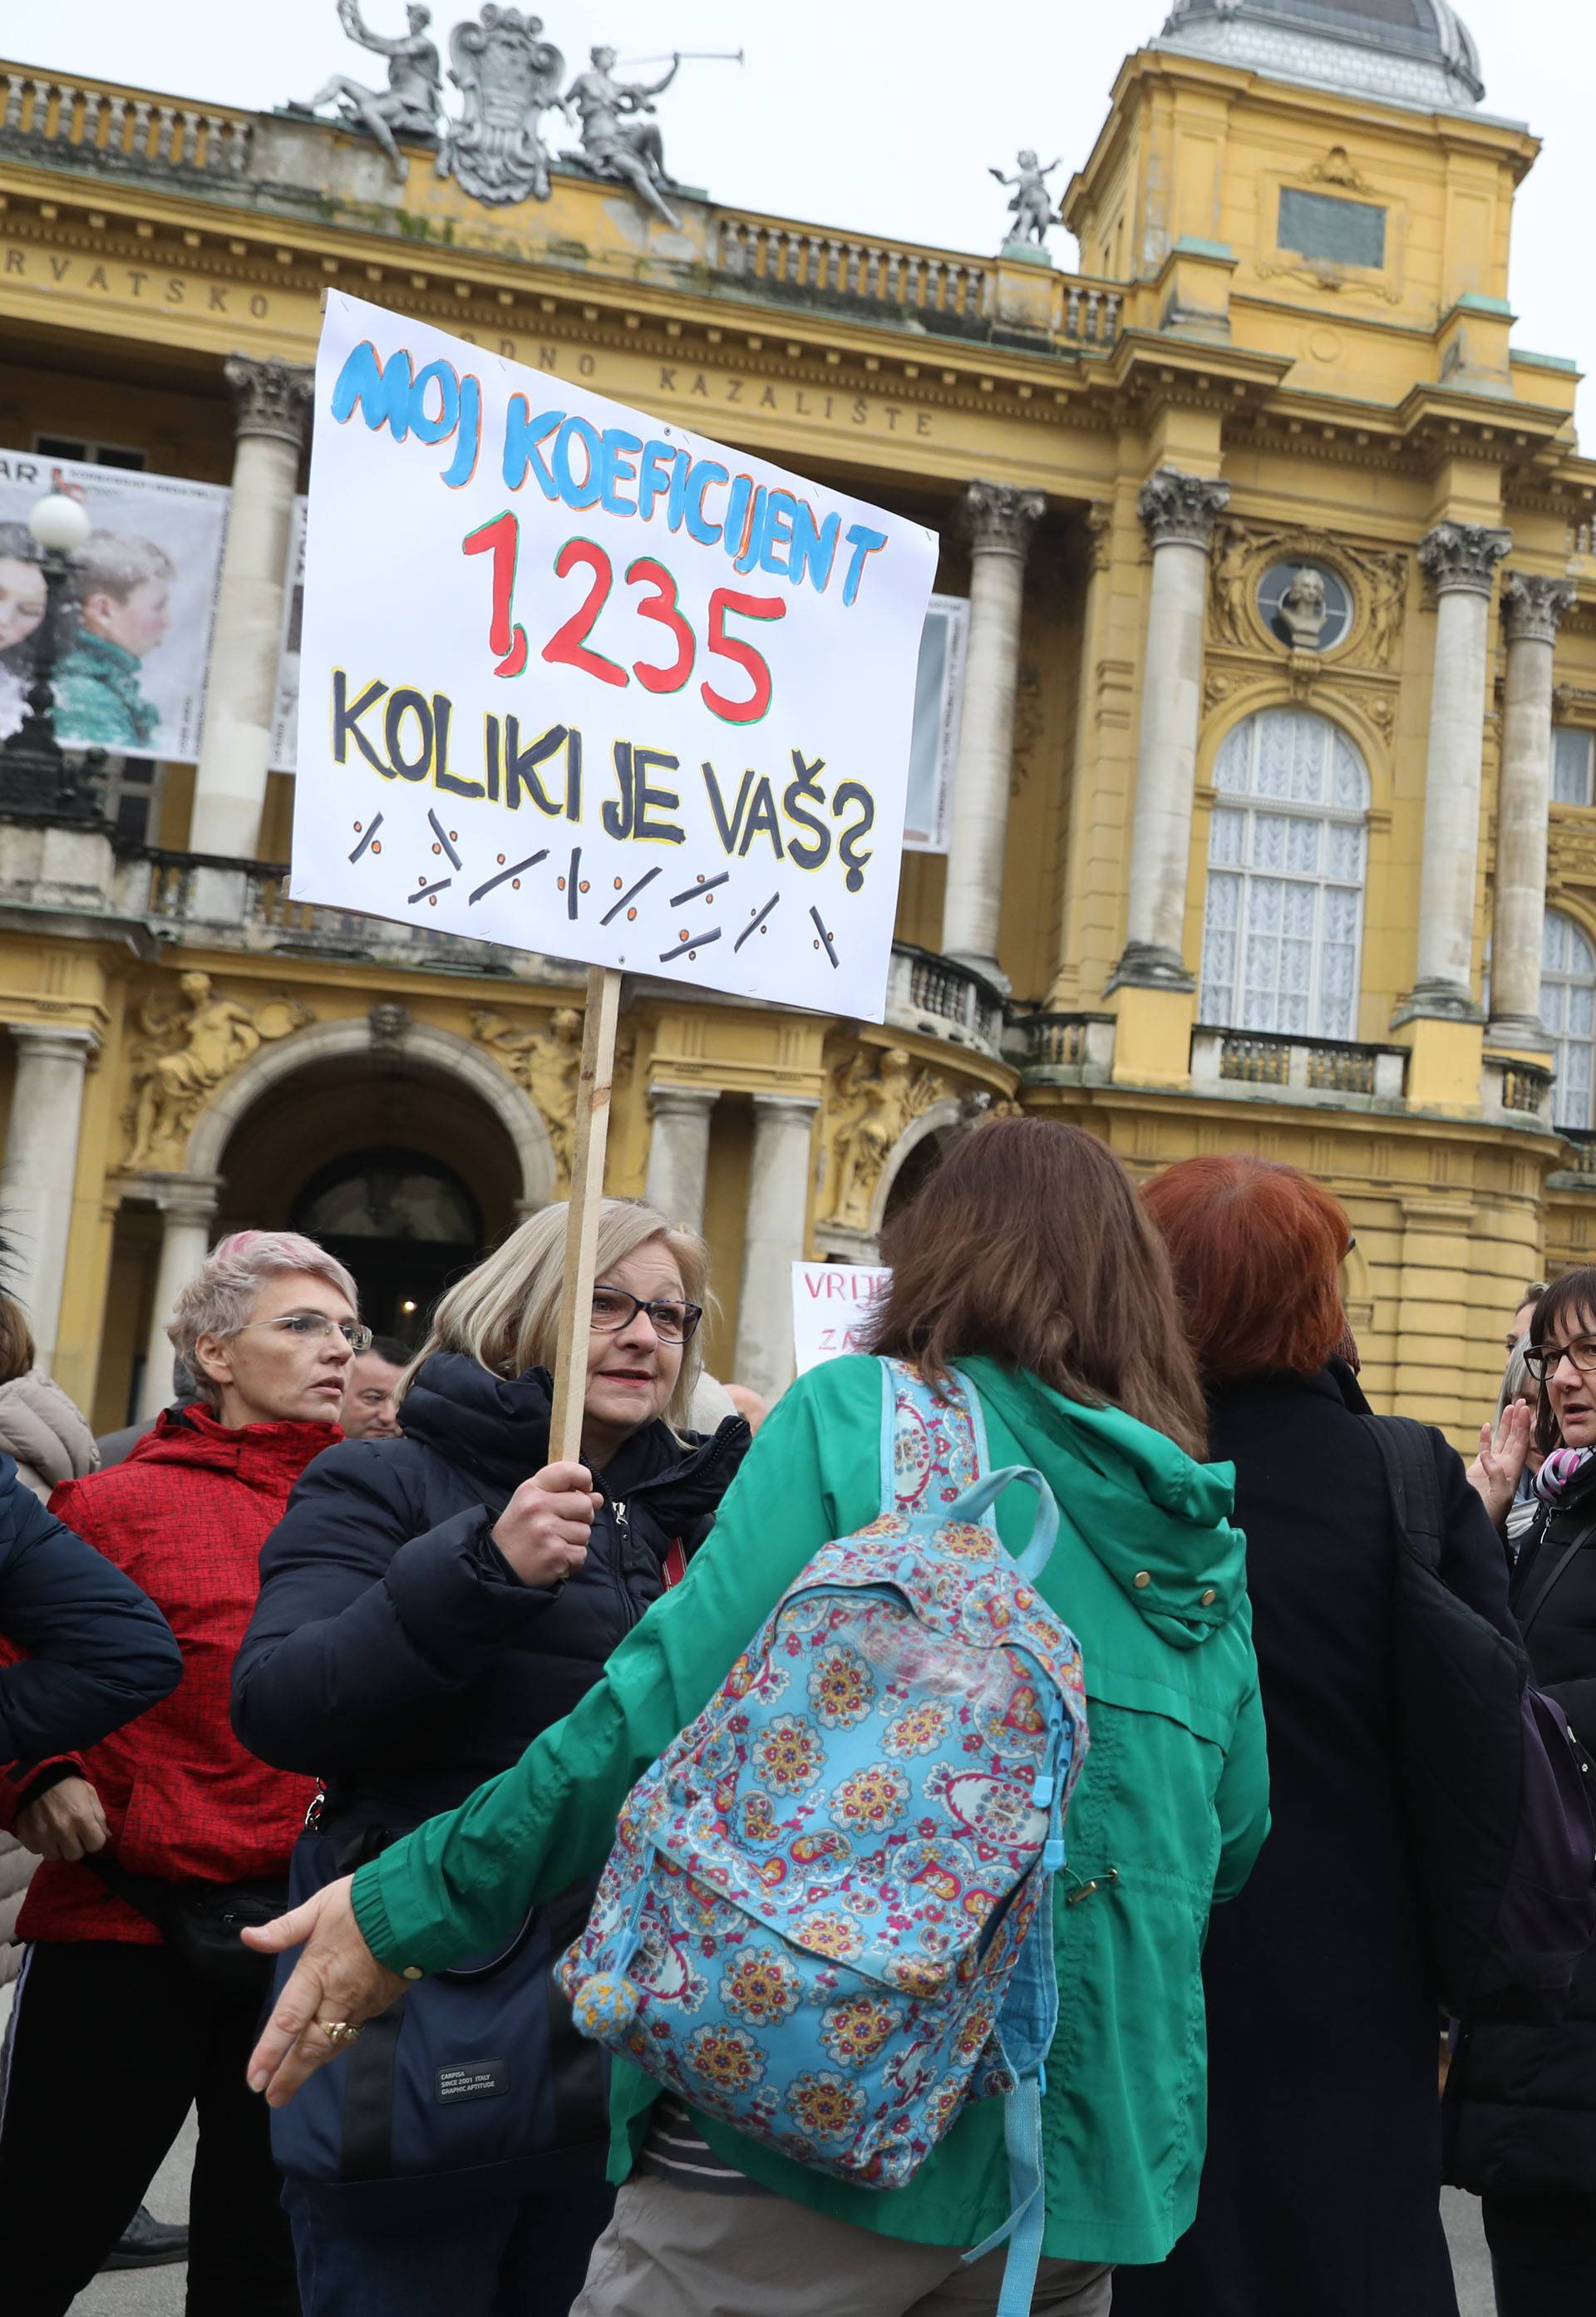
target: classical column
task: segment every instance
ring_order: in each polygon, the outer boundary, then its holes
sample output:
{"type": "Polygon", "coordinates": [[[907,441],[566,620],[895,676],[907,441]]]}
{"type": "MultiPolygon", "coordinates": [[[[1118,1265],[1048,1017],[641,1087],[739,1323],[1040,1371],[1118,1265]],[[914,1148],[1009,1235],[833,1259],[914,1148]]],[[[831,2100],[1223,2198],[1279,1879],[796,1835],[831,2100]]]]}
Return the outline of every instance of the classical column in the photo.
{"type": "Polygon", "coordinates": [[[717,1089],[656,1083],[650,1086],[647,1096],[652,1125],[646,1188],[646,1200],[682,1228],[698,1233],[702,1230],[711,1112],[718,1097],[717,1089]]]}
{"type": "Polygon", "coordinates": [[[151,1324],[137,1409],[138,1418],[152,1418],[171,1402],[173,1348],[165,1329],[180,1291],[199,1271],[209,1251],[220,1185],[218,1177],[173,1176],[153,1190],[161,1210],[163,1226],[151,1324]]]}
{"type": "Polygon", "coordinates": [[[1436,589],[1438,603],[1433,682],[1426,772],[1416,975],[1412,998],[1400,1018],[1424,1015],[1477,1022],[1481,1016],[1471,987],[1481,781],[1488,668],[1487,648],[1490,603],[1497,566],[1512,543],[1508,531],[1446,520],[1427,535],[1418,550],[1420,565],[1436,589]]]}
{"type": "Polygon", "coordinates": [[[1128,983],[1190,989],[1193,980],[1184,963],[1183,938],[1202,690],[1209,547],[1216,521],[1230,501],[1230,485],[1164,468],[1148,479],[1138,497],[1138,512],[1152,541],[1153,569],[1143,666],[1142,705],[1130,854],[1126,946],[1110,986],[1128,983]]]}
{"type": "Polygon", "coordinates": [[[12,1287],[29,1318],[40,1368],[49,1369],[56,1347],[71,1221],[85,1073],[98,1042],[86,1028],[17,1024],[9,1025],[17,1057],[0,1198],[5,1236],[13,1250],[12,1287]]]}
{"type": "Polygon", "coordinates": [[[804,1254],[810,1171],[812,1123],[819,1105],[816,1097],[754,1094],[755,1125],[749,1187],[734,1376],[727,1380],[749,1385],[772,1400],[784,1390],[794,1375],[791,1266],[804,1254]]]}
{"type": "Polygon", "coordinates": [[[192,820],[191,850],[245,860],[254,856],[267,783],[282,613],[285,560],[314,373],[279,360],[235,355],[223,367],[237,411],[230,516],[218,588],[192,820]]]}
{"type": "Polygon", "coordinates": [[[963,703],[953,793],[941,946],[944,953],[1007,989],[996,959],[1006,831],[1012,770],[1013,734],[1025,561],[1030,532],[1045,509],[1044,495],[976,479],[967,487],[964,505],[972,555],[963,703]]]}
{"type": "Polygon", "coordinates": [[[1493,926],[1490,1038],[1494,1043],[1543,1045],[1547,1042],[1539,1013],[1544,930],[1549,796],[1553,738],[1553,667],[1557,629],[1577,594],[1568,579],[1511,572],[1504,577],[1502,597],[1507,645],[1493,926]]]}

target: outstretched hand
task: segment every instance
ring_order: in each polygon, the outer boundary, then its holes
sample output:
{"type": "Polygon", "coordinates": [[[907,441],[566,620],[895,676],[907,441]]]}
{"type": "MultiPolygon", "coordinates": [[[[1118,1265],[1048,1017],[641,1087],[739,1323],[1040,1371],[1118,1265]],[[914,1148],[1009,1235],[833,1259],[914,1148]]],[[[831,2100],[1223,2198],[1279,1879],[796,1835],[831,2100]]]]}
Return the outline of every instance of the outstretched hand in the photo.
{"type": "Polygon", "coordinates": [[[377,1962],[361,1935],[351,1902],[352,1876],[326,1886],[299,1907],[262,1927],[245,1928],[243,1940],[258,1952],[275,1955],[304,1943],[304,1949],[267,2023],[249,2062],[248,2083],[274,2107],[285,2105],[313,2072],[338,2055],[342,2044],[325,2033],[329,2022],[358,2026],[388,2008],[406,1990],[406,1979],[377,1962]]]}
{"type": "Polygon", "coordinates": [[[1501,1531],[1513,1502],[1527,1462],[1532,1426],[1531,1411],[1522,1402],[1513,1402],[1506,1409],[1494,1429],[1488,1424],[1481,1428],[1479,1454],[1467,1468],[1467,1480],[1480,1496],[1494,1525],[1501,1531]]]}

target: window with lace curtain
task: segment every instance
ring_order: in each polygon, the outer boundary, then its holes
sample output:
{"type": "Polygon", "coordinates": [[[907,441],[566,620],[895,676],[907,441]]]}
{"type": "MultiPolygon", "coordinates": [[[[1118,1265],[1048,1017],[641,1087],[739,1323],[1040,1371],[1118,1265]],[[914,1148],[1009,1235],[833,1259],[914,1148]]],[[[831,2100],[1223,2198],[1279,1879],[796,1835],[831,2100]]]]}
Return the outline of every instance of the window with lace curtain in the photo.
{"type": "Polygon", "coordinates": [[[1596,1122],[1592,1101],[1596,1089],[1596,951],[1585,932],[1571,918],[1557,910],[1547,909],[1544,923],[1541,1017],[1554,1042],[1554,1114],[1556,1125],[1575,1132],[1589,1132],[1596,1122]]]}
{"type": "Polygon", "coordinates": [[[1362,756],[1343,732],[1323,717],[1295,710],[1270,708],[1245,720],[1226,737],[1213,774],[1219,795],[1210,826],[1199,1019],[1209,1025],[1295,1036],[1350,1039],[1356,1035],[1369,783],[1362,756]]]}

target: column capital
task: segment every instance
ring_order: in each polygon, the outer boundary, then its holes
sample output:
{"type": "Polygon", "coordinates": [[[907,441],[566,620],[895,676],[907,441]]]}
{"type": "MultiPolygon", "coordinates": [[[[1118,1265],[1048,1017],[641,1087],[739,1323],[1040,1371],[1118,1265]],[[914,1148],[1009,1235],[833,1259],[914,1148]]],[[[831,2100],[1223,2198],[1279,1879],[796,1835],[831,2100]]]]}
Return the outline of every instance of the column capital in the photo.
{"type": "Polygon", "coordinates": [[[819,1096],[792,1094],[784,1092],[766,1092],[755,1090],[751,1096],[757,1112],[770,1113],[792,1112],[811,1115],[819,1110],[821,1105],[819,1096]]]}
{"type": "Polygon", "coordinates": [[[1561,622],[1577,600],[1577,589],[1571,579],[1510,571],[1504,574],[1502,591],[1505,631],[1508,642],[1531,641],[1555,646],[1561,622]]]}
{"type": "Polygon", "coordinates": [[[708,1116],[719,1098],[720,1089],[657,1081],[653,1081],[646,1087],[647,1105],[651,1115],[708,1116]]]}
{"type": "Polygon", "coordinates": [[[1436,525],[1422,541],[1417,551],[1420,567],[1440,596],[1461,591],[1488,597],[1493,589],[1497,567],[1513,544],[1511,531],[1478,524],[1460,523],[1449,519],[1436,525]]]}
{"type": "Polygon", "coordinates": [[[303,444],[314,386],[314,370],[274,358],[262,359],[236,353],[224,362],[224,378],[234,398],[236,435],[263,435],[287,442],[298,449],[303,444]]]}
{"type": "Polygon", "coordinates": [[[67,1061],[85,1068],[99,1051],[99,1041],[94,1032],[87,1027],[65,1024],[17,1022],[6,1025],[22,1055],[31,1060],[67,1061]]]}
{"type": "Polygon", "coordinates": [[[962,503],[965,524],[976,551],[1006,553],[1022,559],[1027,553],[1030,532],[1046,510],[1045,494],[976,479],[967,486],[962,503]]]}
{"type": "Polygon", "coordinates": [[[222,1176],[150,1173],[138,1177],[129,1177],[129,1186],[136,1181],[138,1194],[151,1201],[169,1222],[177,1225],[210,1226],[218,1212],[223,1184],[222,1176]]]}
{"type": "Polygon", "coordinates": [[[1230,502],[1231,486],[1223,480],[1188,475],[1171,468],[1159,469],[1143,486],[1137,498],[1137,512],[1148,532],[1154,550],[1173,544],[1196,547],[1206,552],[1210,545],[1215,524],[1230,502]]]}

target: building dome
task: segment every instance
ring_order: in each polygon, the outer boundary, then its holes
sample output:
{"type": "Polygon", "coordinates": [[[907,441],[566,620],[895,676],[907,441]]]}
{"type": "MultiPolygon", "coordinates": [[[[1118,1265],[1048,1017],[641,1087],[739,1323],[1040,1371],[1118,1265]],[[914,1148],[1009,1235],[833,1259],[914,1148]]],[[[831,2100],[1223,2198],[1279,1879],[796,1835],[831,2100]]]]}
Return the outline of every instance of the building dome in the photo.
{"type": "Polygon", "coordinates": [[[1449,0],[1175,0],[1158,45],[1196,51],[1271,75],[1333,87],[1351,94],[1457,111],[1476,106],[1485,95],[1477,49],[1449,0]]]}

